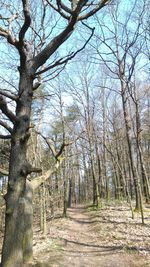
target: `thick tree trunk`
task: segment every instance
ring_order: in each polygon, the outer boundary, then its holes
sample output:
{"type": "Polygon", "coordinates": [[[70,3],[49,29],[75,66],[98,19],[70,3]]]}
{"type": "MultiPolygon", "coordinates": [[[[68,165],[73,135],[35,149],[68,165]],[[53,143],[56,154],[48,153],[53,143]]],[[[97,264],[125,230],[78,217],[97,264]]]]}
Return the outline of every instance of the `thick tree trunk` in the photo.
{"type": "Polygon", "coordinates": [[[32,201],[33,197],[33,191],[31,183],[28,180],[26,183],[25,201],[25,205],[24,222],[24,229],[23,246],[23,261],[24,263],[28,262],[27,263],[32,261],[33,253],[33,205],[32,201]]]}
{"type": "Polygon", "coordinates": [[[22,267],[24,259],[32,258],[32,228],[31,230],[32,220],[32,190],[29,185],[26,181],[27,176],[30,171],[30,166],[26,159],[27,144],[29,136],[29,129],[31,108],[32,98],[32,79],[29,74],[27,70],[23,71],[25,72],[20,71],[19,98],[17,102],[16,113],[16,119],[13,131],[11,144],[10,163],[9,167],[8,188],[7,194],[5,198],[6,200],[5,232],[3,245],[2,258],[2,267],[22,267]],[[30,244],[28,248],[28,240],[30,244]],[[29,241],[29,234],[31,238],[29,241]]]}

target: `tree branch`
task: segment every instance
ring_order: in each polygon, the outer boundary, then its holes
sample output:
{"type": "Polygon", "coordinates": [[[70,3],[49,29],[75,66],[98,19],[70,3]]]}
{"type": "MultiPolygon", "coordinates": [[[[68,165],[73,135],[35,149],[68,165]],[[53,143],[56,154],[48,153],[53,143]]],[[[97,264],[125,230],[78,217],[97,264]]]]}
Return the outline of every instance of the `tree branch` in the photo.
{"type": "Polygon", "coordinates": [[[4,97],[0,95],[0,108],[3,113],[4,114],[9,118],[12,123],[13,123],[18,119],[16,117],[11,110],[9,110],[7,106],[7,102],[5,101],[4,97]]]}
{"type": "MultiPolygon", "coordinates": [[[[47,171],[42,175],[33,179],[31,182],[31,183],[33,190],[37,189],[38,187],[48,179],[49,179],[52,174],[55,173],[62,163],[64,159],[63,157],[59,158],[63,151],[65,146],[68,146],[72,144],[80,138],[84,131],[82,131],[78,137],[74,140],[67,143],[63,143],[61,146],[61,147],[59,151],[56,155],[55,157],[57,161],[53,168],[48,170],[49,171],[47,171]]],[[[40,132],[39,134],[41,135],[40,132]]],[[[56,150],[55,151],[56,153],[56,150]]]]}
{"type": "Polygon", "coordinates": [[[47,171],[42,175],[34,178],[34,179],[30,181],[31,185],[32,185],[32,189],[35,190],[48,179],[49,179],[52,174],[56,172],[57,169],[54,167],[54,168],[47,171]]]}
{"type": "Polygon", "coordinates": [[[7,140],[12,138],[12,136],[10,135],[1,135],[0,133],[0,139],[7,140]]]}
{"type": "Polygon", "coordinates": [[[56,153],[57,155],[54,145],[52,144],[52,140],[49,138],[47,138],[40,133],[41,132],[35,132],[38,134],[43,138],[51,151],[54,157],[56,158],[56,153]],[[51,144],[50,142],[51,140],[51,144]]]}
{"type": "MultiPolygon", "coordinates": [[[[33,62],[33,67],[35,71],[46,62],[49,58],[64,42],[65,41],[69,38],[72,33],[74,29],[74,27],[78,19],[78,16],[81,10],[82,6],[81,4],[77,6],[76,11],[77,12],[73,12],[73,14],[68,23],[68,24],[64,30],[50,41],[50,42],[39,54],[34,57],[33,62]]],[[[84,0],[83,2],[85,2],[84,0]]]]}
{"type": "MultiPolygon", "coordinates": [[[[68,24],[64,30],[50,41],[48,45],[37,55],[33,58],[33,64],[32,66],[35,72],[39,67],[43,65],[56,50],[69,38],[73,31],[76,23],[80,20],[86,19],[94,14],[103,7],[110,2],[110,0],[106,0],[100,1],[100,2],[95,9],[92,10],[88,13],[80,17],[79,15],[83,7],[87,4],[88,0],[84,0],[80,1],[77,1],[77,3],[73,9],[70,16],[68,23],[68,24]]],[[[60,2],[62,1],[57,1],[58,8],[54,6],[47,0],[47,1],[54,9],[55,10],[60,12],[60,7],[62,6],[65,10],[65,6],[60,2]]],[[[68,12],[70,12],[69,9],[68,12]]]]}
{"type": "Polygon", "coordinates": [[[32,172],[37,173],[41,173],[42,171],[42,169],[37,167],[33,167],[33,165],[29,173],[27,174],[34,173],[32,172]]]}
{"type": "Polygon", "coordinates": [[[16,47],[17,47],[17,43],[18,43],[16,39],[15,39],[10,31],[11,30],[7,30],[5,29],[0,26],[0,36],[5,37],[8,41],[9,43],[16,47]]]}
{"type": "Polygon", "coordinates": [[[39,83],[39,81],[37,82],[33,85],[33,91],[37,90],[41,85],[42,84],[41,80],[39,83]]]}
{"type": "MultiPolygon", "coordinates": [[[[64,18],[68,20],[70,19],[70,16],[66,15],[62,10],[60,10],[59,4],[58,6],[57,4],[58,8],[53,4],[51,4],[53,3],[47,0],[45,1],[57,12],[64,18]]],[[[59,0],[59,2],[60,2],[60,1],[59,0]]]]}
{"type": "Polygon", "coordinates": [[[91,28],[92,33],[91,34],[89,38],[87,40],[82,47],[75,52],[69,53],[71,54],[67,56],[56,61],[55,63],[40,71],[35,74],[37,76],[44,73],[49,70],[54,68],[63,64],[65,64],[69,61],[73,59],[78,53],[85,49],[86,46],[92,37],[94,33],[95,28],[91,28]]]}
{"type": "MultiPolygon", "coordinates": [[[[71,54],[58,60],[53,64],[44,69],[43,69],[40,71],[39,71],[35,74],[35,78],[38,78],[38,76],[56,67],[63,65],[61,69],[59,68],[55,70],[51,73],[47,75],[47,77],[51,75],[52,76],[57,70],[57,74],[54,76],[50,78],[45,80],[44,78],[43,81],[44,82],[45,82],[49,81],[53,79],[60,74],[60,72],[62,72],[66,65],[68,61],[75,57],[77,54],[78,53],[82,51],[86,46],[92,37],[94,32],[94,29],[96,28],[92,28],[87,25],[84,23],[82,23],[88,27],[91,31],[92,29],[92,33],[88,39],[85,43],[82,48],[81,48],[75,52],[69,53],[71,54]],[[58,71],[59,70],[59,73],[58,71]]],[[[36,83],[35,86],[35,90],[42,84],[40,83],[36,83]]],[[[34,91],[34,86],[33,89],[34,91]]]]}
{"type": "Polygon", "coordinates": [[[81,136],[85,131],[82,131],[77,137],[76,139],[66,143],[64,142],[61,146],[59,151],[56,155],[56,159],[58,160],[63,151],[66,146],[69,146],[76,142],[81,136]]]}
{"type": "Polygon", "coordinates": [[[28,0],[22,0],[23,9],[24,17],[25,21],[24,19],[24,23],[20,31],[19,36],[19,43],[23,43],[22,42],[27,31],[30,26],[31,22],[31,19],[29,9],[28,0]]]}
{"type": "Polygon", "coordinates": [[[87,19],[95,14],[101,9],[111,2],[113,0],[101,0],[96,6],[96,7],[84,15],[83,15],[78,18],[78,22],[79,21],[87,19]]]}
{"type": "Polygon", "coordinates": [[[12,130],[13,131],[11,127],[5,122],[1,120],[0,121],[0,125],[4,128],[11,134],[12,134],[12,130]]]}
{"type": "MultiPolygon", "coordinates": [[[[32,166],[29,162],[26,162],[22,167],[21,171],[22,175],[26,175],[25,176],[32,174],[30,173],[41,173],[42,171],[42,169],[41,168],[32,166]]],[[[30,181],[30,178],[29,179],[30,181]]]]}
{"type": "Polygon", "coordinates": [[[50,169],[40,176],[36,177],[32,180],[30,181],[32,186],[33,190],[35,190],[42,184],[47,180],[49,179],[52,174],[53,174],[58,170],[64,159],[65,158],[61,158],[60,160],[56,162],[56,163],[52,169],[50,169]]]}
{"type": "Polygon", "coordinates": [[[71,15],[73,14],[72,10],[65,5],[61,0],[57,0],[58,3],[59,1],[59,5],[57,2],[57,6],[60,6],[63,10],[71,15]]]}
{"type": "Polygon", "coordinates": [[[0,90],[0,95],[2,95],[6,97],[12,99],[10,100],[17,101],[18,99],[18,97],[16,95],[9,92],[3,91],[5,90],[0,90]]]}

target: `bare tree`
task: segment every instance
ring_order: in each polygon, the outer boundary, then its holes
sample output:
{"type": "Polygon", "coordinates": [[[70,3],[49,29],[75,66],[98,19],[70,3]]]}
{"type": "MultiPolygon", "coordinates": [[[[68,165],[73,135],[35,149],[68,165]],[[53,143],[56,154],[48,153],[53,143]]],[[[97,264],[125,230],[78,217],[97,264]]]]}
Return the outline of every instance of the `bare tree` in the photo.
{"type": "Polygon", "coordinates": [[[136,210],[141,210],[142,218],[143,218],[142,198],[141,191],[141,187],[140,182],[139,175],[136,168],[133,155],[132,138],[132,125],[130,124],[129,101],[129,93],[128,91],[133,81],[135,67],[137,63],[138,58],[141,53],[141,48],[144,41],[142,34],[142,20],[146,9],[146,5],[145,1],[141,3],[140,10],[137,11],[138,6],[136,2],[133,3],[131,11],[127,15],[122,22],[120,18],[118,12],[119,5],[114,8],[110,10],[110,20],[112,24],[112,27],[109,27],[98,21],[101,31],[101,35],[97,37],[102,48],[104,46],[105,51],[103,53],[97,45],[96,49],[100,59],[107,68],[107,72],[115,82],[116,79],[120,83],[116,82],[116,88],[109,88],[117,92],[121,95],[125,126],[129,164],[134,182],[135,189],[136,203],[136,210]],[[134,29],[129,26],[130,21],[131,17],[135,19],[135,25],[134,29]],[[108,39],[107,35],[111,36],[108,39]],[[137,16],[137,12],[139,12],[137,16]]]}
{"type": "MultiPolygon", "coordinates": [[[[1,120],[0,125],[6,129],[11,140],[11,147],[9,167],[8,190],[5,197],[6,203],[6,209],[5,232],[2,255],[2,267],[20,267],[25,262],[32,260],[32,189],[30,185],[27,181],[27,176],[33,172],[37,171],[35,167],[29,164],[26,157],[27,151],[27,145],[30,135],[29,131],[30,125],[31,107],[34,90],[36,90],[41,83],[40,77],[44,73],[53,69],[57,66],[64,64],[73,57],[75,53],[68,55],[67,58],[61,58],[47,65],[48,60],[57,50],[71,35],[75,28],[77,22],[82,21],[90,17],[109,3],[109,0],[95,1],[94,9],[88,0],[72,2],[72,5],[67,6],[65,2],[56,0],[54,4],[48,0],[39,2],[41,5],[42,16],[40,19],[40,24],[39,29],[36,29],[34,20],[38,19],[35,16],[38,9],[37,9],[26,0],[22,0],[17,6],[18,0],[13,6],[6,2],[1,2],[2,10],[0,32],[1,38],[5,40],[12,50],[18,53],[17,56],[19,64],[18,69],[19,85],[15,94],[8,91],[1,90],[0,97],[0,109],[4,115],[11,123],[1,120]],[[54,38],[49,41],[49,34],[43,27],[47,13],[52,7],[60,16],[66,20],[66,23],[63,23],[64,28],[60,33],[56,33],[54,38]],[[15,103],[15,111],[12,111],[9,107],[7,100],[8,98],[15,103]],[[4,17],[6,13],[9,17],[4,17]]],[[[48,172],[45,177],[49,176],[48,172]]]]}

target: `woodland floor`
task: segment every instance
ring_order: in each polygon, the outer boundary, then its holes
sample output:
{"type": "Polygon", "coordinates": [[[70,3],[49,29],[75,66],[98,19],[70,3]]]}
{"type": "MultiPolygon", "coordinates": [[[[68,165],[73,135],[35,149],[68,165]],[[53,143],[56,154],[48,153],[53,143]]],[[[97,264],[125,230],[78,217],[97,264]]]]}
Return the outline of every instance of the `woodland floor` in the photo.
{"type": "MultiPolygon", "coordinates": [[[[36,219],[34,230],[34,263],[27,267],[98,267],[150,267],[150,207],[146,208],[144,213],[145,217],[145,225],[141,224],[140,214],[136,213],[134,221],[132,220],[130,211],[126,203],[120,205],[120,204],[115,203],[111,206],[104,204],[100,210],[97,210],[89,206],[78,206],[68,209],[67,218],[62,218],[59,213],[55,218],[50,220],[47,224],[47,234],[44,238],[39,229],[39,224],[36,219]]],[[[3,230],[0,228],[0,248],[2,243],[3,230]]]]}
{"type": "Polygon", "coordinates": [[[34,264],[30,266],[39,267],[119,267],[150,267],[150,209],[145,209],[145,225],[141,225],[140,214],[136,214],[136,218],[132,220],[129,208],[125,205],[115,205],[109,206],[108,205],[97,211],[90,207],[79,206],[68,209],[67,218],[63,218],[59,217],[52,220],[48,223],[48,234],[44,239],[37,228],[36,228],[34,239],[34,264]]]}

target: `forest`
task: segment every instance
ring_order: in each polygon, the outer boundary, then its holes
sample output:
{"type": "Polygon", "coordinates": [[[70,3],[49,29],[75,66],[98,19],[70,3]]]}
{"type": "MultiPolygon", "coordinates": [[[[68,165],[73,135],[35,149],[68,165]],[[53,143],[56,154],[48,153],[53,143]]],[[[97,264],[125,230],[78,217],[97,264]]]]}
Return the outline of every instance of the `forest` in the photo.
{"type": "Polygon", "coordinates": [[[0,267],[118,267],[150,267],[150,48],[150,0],[13,0],[0,0],[0,7],[0,263],[0,267]]]}

